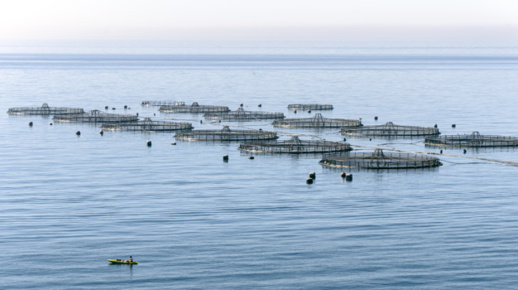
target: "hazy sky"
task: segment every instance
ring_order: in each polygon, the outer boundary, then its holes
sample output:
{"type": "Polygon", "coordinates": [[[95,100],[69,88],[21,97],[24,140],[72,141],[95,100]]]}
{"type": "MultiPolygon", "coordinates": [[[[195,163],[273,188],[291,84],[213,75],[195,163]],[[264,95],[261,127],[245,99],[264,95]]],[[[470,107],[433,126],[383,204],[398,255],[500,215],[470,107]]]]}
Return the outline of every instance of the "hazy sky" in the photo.
{"type": "Polygon", "coordinates": [[[297,40],[393,38],[417,37],[448,38],[518,38],[518,0],[168,0],[1,0],[0,5],[0,40],[48,40],[70,39],[74,40],[107,39],[125,40],[148,39],[190,40],[203,39],[250,39],[269,40],[289,39],[297,40]]]}

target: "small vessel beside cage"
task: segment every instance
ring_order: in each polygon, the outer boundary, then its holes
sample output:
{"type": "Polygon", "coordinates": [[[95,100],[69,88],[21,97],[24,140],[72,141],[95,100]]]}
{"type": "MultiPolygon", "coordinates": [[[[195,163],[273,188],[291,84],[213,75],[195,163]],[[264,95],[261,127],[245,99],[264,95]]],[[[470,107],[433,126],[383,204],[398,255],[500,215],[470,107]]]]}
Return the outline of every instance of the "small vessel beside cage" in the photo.
{"type": "Polygon", "coordinates": [[[292,128],[331,128],[354,127],[358,127],[363,126],[360,120],[342,119],[338,119],[334,118],[332,119],[328,118],[324,118],[319,112],[312,117],[306,118],[290,118],[281,120],[277,120],[272,123],[273,127],[292,128]]]}
{"type": "Polygon", "coordinates": [[[438,158],[420,154],[392,152],[385,153],[382,149],[377,149],[370,153],[355,153],[333,154],[327,155],[318,163],[324,166],[330,167],[349,168],[372,169],[403,169],[428,168],[441,166],[442,164],[438,158]]]}
{"type": "Polygon", "coordinates": [[[283,153],[292,154],[302,154],[321,153],[342,152],[351,151],[352,149],[349,143],[327,141],[323,140],[300,140],[298,136],[293,136],[290,140],[282,141],[253,141],[240,144],[238,149],[243,151],[255,153],[260,153],[279,154],[283,153]]]}
{"type": "Polygon", "coordinates": [[[150,118],[146,118],[142,121],[130,122],[108,123],[103,123],[100,128],[104,130],[121,131],[131,131],[154,132],[168,132],[182,130],[191,130],[193,127],[191,123],[185,122],[154,121],[150,118]]]}
{"type": "Polygon", "coordinates": [[[80,114],[85,112],[82,108],[58,107],[49,107],[48,103],[43,103],[41,107],[17,107],[9,108],[7,113],[11,115],[41,115],[45,116],[52,115],[75,114],[80,114]]]}
{"type": "Polygon", "coordinates": [[[518,146],[518,137],[503,136],[493,135],[481,135],[478,131],[474,131],[472,134],[456,135],[449,135],[430,137],[425,138],[424,145],[433,146],[458,147],[511,147],[518,146]]]}
{"type": "Polygon", "coordinates": [[[415,137],[431,135],[439,135],[440,133],[439,129],[435,127],[428,127],[410,126],[396,125],[391,122],[387,122],[386,124],[380,125],[369,126],[355,127],[346,127],[342,128],[341,133],[343,135],[359,136],[372,137],[415,137]]]}
{"type": "Polygon", "coordinates": [[[281,119],[285,118],[284,114],[279,112],[273,112],[251,111],[247,111],[242,108],[239,108],[235,111],[215,113],[207,113],[202,116],[206,119],[212,120],[233,121],[250,121],[270,119],[281,119]]]}
{"type": "Polygon", "coordinates": [[[222,130],[197,130],[176,132],[175,138],[188,141],[241,141],[264,140],[270,140],[277,139],[278,137],[276,132],[267,131],[259,130],[231,130],[228,126],[224,126],[222,130]]]}
{"type": "Polygon", "coordinates": [[[310,110],[333,110],[333,105],[329,104],[289,104],[288,107],[289,110],[312,111],[310,110]]]}
{"type": "Polygon", "coordinates": [[[106,123],[127,122],[138,121],[138,116],[134,115],[105,113],[98,110],[92,110],[92,111],[80,114],[58,115],[54,116],[53,120],[56,122],[71,122],[94,123],[106,123]]]}
{"type": "Polygon", "coordinates": [[[174,105],[164,105],[160,106],[159,111],[165,113],[191,113],[195,114],[200,113],[225,112],[231,111],[227,106],[202,105],[199,105],[198,102],[195,102],[191,105],[180,104],[174,105]]]}

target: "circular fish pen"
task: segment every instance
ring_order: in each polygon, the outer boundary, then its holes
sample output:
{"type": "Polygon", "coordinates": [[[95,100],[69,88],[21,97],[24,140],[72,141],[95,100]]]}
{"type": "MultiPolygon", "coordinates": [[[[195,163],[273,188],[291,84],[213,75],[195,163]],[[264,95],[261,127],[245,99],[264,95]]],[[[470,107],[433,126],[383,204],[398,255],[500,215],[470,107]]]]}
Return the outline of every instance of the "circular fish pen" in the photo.
{"type": "Polygon", "coordinates": [[[152,121],[150,118],[146,118],[142,121],[133,122],[111,123],[106,123],[102,124],[101,129],[105,130],[118,131],[131,131],[154,132],[168,132],[182,130],[190,130],[193,128],[191,123],[183,122],[152,121]]]}
{"type": "Polygon", "coordinates": [[[306,118],[293,118],[281,120],[277,120],[272,123],[273,127],[292,128],[330,128],[353,127],[357,127],[362,126],[362,122],[358,120],[340,119],[334,119],[324,118],[320,113],[316,113],[314,117],[306,118]]]}
{"type": "Polygon", "coordinates": [[[154,101],[144,100],[146,101],[142,101],[141,105],[144,106],[185,106],[185,102],[175,101],[154,101]]]}
{"type": "Polygon", "coordinates": [[[503,136],[493,135],[482,135],[476,131],[471,134],[459,135],[448,135],[433,137],[429,137],[425,138],[425,145],[434,146],[462,147],[509,147],[518,146],[518,138],[516,137],[503,136]]]}
{"type": "Polygon", "coordinates": [[[277,134],[276,132],[257,130],[231,130],[228,126],[224,126],[222,130],[196,130],[181,132],[176,133],[175,137],[182,140],[193,141],[244,141],[267,140],[272,140],[278,138],[277,134]]]}
{"type": "Polygon", "coordinates": [[[298,110],[302,111],[317,110],[333,110],[333,105],[329,104],[289,104],[288,107],[289,110],[298,110]]]}
{"type": "Polygon", "coordinates": [[[9,108],[7,113],[13,115],[52,115],[73,114],[81,114],[85,111],[81,108],[57,107],[49,107],[47,103],[43,103],[41,107],[17,107],[9,108]]]}
{"type": "Polygon", "coordinates": [[[293,136],[290,140],[284,141],[256,142],[242,143],[238,149],[244,151],[255,153],[263,153],[278,154],[282,153],[295,154],[328,153],[335,152],[344,152],[353,150],[350,145],[351,144],[338,142],[324,141],[299,140],[298,136],[293,136]]]}
{"type": "Polygon", "coordinates": [[[129,122],[138,121],[138,117],[135,115],[131,115],[115,114],[105,113],[98,110],[93,110],[87,113],[68,115],[57,115],[52,119],[56,122],[72,122],[95,123],[108,123],[129,122]]]}
{"type": "Polygon", "coordinates": [[[249,121],[269,119],[281,119],[285,118],[284,113],[273,112],[251,111],[246,111],[239,107],[236,111],[232,111],[223,113],[206,113],[203,117],[210,120],[238,121],[249,121]]]}
{"type": "Polygon", "coordinates": [[[224,112],[228,112],[231,110],[226,106],[201,105],[196,102],[195,101],[192,105],[188,106],[184,104],[182,105],[168,105],[160,106],[159,111],[165,113],[201,113],[224,112]]]}
{"type": "Polygon", "coordinates": [[[382,149],[377,149],[372,153],[349,153],[341,154],[327,155],[318,163],[324,166],[331,167],[370,169],[405,169],[428,168],[441,166],[442,164],[438,158],[429,156],[410,153],[393,153],[395,152],[384,153],[382,149]]]}
{"type": "Polygon", "coordinates": [[[368,126],[356,127],[358,128],[350,127],[346,127],[342,128],[341,133],[343,135],[381,137],[415,137],[431,135],[436,135],[440,134],[439,129],[432,127],[405,126],[400,125],[396,125],[391,122],[389,122],[383,125],[368,126]]]}

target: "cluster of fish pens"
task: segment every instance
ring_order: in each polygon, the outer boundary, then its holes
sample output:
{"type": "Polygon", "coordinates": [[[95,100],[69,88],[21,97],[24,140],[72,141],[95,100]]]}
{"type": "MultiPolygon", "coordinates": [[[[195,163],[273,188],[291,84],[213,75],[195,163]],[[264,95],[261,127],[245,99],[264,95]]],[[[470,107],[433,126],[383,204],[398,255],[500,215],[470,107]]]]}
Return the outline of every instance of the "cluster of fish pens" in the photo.
{"type": "MultiPolygon", "coordinates": [[[[237,149],[246,152],[272,154],[324,154],[319,164],[329,167],[375,169],[403,169],[436,167],[442,165],[438,158],[422,154],[385,152],[378,148],[370,153],[354,153],[350,144],[343,142],[336,142],[321,140],[301,140],[297,135],[288,140],[278,141],[278,132],[258,130],[235,130],[225,126],[219,130],[193,130],[192,123],[186,122],[154,121],[150,118],[141,119],[136,115],[104,113],[96,109],[86,113],[82,108],[49,107],[46,103],[39,107],[18,107],[8,109],[8,115],[40,115],[45,116],[54,115],[53,120],[57,122],[81,122],[101,124],[101,130],[155,132],[176,132],[175,138],[189,141],[242,142],[237,149]]],[[[202,114],[206,120],[247,122],[252,121],[273,120],[272,127],[312,129],[339,128],[342,135],[351,136],[394,138],[406,138],[425,137],[424,145],[433,146],[470,147],[499,147],[518,146],[518,138],[502,136],[485,136],[475,132],[469,135],[457,135],[441,136],[438,127],[424,127],[396,125],[391,122],[382,125],[364,126],[360,120],[324,118],[319,112],[312,117],[286,119],[283,113],[276,112],[246,111],[241,107],[234,112],[225,106],[199,105],[196,101],[190,105],[175,101],[142,101],[142,106],[158,106],[161,113],[179,113],[202,114]]],[[[323,104],[290,104],[287,109],[295,111],[332,110],[334,106],[323,104]]],[[[148,147],[152,142],[148,141],[148,147]]]]}

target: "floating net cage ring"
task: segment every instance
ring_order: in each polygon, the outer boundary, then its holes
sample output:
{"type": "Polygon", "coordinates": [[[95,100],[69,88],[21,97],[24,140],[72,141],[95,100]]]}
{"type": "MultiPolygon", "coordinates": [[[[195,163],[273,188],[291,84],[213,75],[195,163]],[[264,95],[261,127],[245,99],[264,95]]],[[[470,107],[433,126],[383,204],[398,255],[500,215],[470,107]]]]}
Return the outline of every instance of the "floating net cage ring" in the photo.
{"type": "Polygon", "coordinates": [[[358,127],[363,126],[360,120],[342,119],[333,119],[325,118],[318,112],[315,116],[308,118],[293,118],[281,120],[277,120],[272,123],[273,127],[294,128],[331,128],[354,127],[358,127]]]}
{"type": "Polygon", "coordinates": [[[443,165],[438,158],[425,155],[410,153],[397,153],[393,152],[385,153],[381,149],[377,149],[372,153],[351,153],[327,155],[318,163],[328,167],[351,168],[374,169],[403,169],[424,168],[437,167],[443,165]]]}
{"type": "Polygon", "coordinates": [[[129,122],[138,121],[138,116],[134,115],[117,114],[105,113],[98,110],[93,110],[87,113],[67,115],[60,115],[54,116],[53,120],[56,122],[74,122],[97,123],[106,123],[125,122],[129,122]]]}
{"type": "Polygon", "coordinates": [[[224,112],[228,112],[231,110],[226,106],[203,105],[199,105],[198,102],[193,102],[193,104],[189,106],[184,104],[182,105],[164,105],[160,106],[159,111],[165,113],[203,113],[224,112]]]}
{"type": "Polygon", "coordinates": [[[159,100],[155,101],[149,100],[145,100],[140,104],[143,106],[185,106],[185,102],[181,101],[163,101],[159,100]]]}
{"type": "Polygon", "coordinates": [[[202,116],[206,119],[213,120],[242,121],[247,120],[268,119],[281,119],[285,118],[284,114],[279,112],[273,112],[251,111],[246,111],[242,108],[239,108],[235,111],[226,112],[220,113],[207,113],[202,116]]]}
{"type": "Polygon", "coordinates": [[[288,107],[289,110],[299,110],[303,111],[316,110],[333,110],[333,105],[329,104],[289,104],[288,107]]]}
{"type": "Polygon", "coordinates": [[[191,123],[185,122],[179,122],[157,121],[153,121],[149,118],[146,118],[142,121],[133,122],[111,123],[105,123],[101,125],[101,129],[105,130],[120,131],[140,131],[165,132],[181,130],[190,130],[193,128],[191,123]]]}
{"type": "Polygon", "coordinates": [[[276,132],[267,131],[259,130],[231,130],[228,126],[224,126],[222,130],[197,130],[176,132],[175,138],[183,140],[192,141],[245,141],[266,140],[270,140],[277,139],[278,137],[276,132]]]}
{"type": "Polygon", "coordinates": [[[440,133],[439,129],[434,127],[428,127],[408,126],[396,125],[391,122],[387,122],[387,123],[383,125],[368,126],[356,127],[358,128],[350,127],[346,127],[342,128],[341,133],[342,135],[365,136],[382,136],[389,137],[393,136],[402,137],[411,137],[433,135],[439,135],[440,133]]]}
{"type": "Polygon", "coordinates": [[[518,146],[518,137],[503,136],[493,135],[481,135],[478,131],[474,131],[472,134],[458,135],[448,135],[433,137],[429,137],[425,138],[425,145],[436,146],[466,147],[511,147],[518,146]]]}
{"type": "Polygon", "coordinates": [[[291,154],[312,153],[322,153],[339,152],[352,151],[350,144],[346,143],[328,141],[314,140],[300,140],[298,136],[293,136],[290,140],[284,141],[271,141],[255,142],[241,143],[238,149],[243,151],[257,153],[287,153],[291,154]]]}
{"type": "Polygon", "coordinates": [[[20,115],[50,115],[71,114],[80,114],[85,112],[82,108],[58,107],[49,107],[47,103],[43,103],[41,107],[17,107],[9,108],[7,114],[20,115]]]}

